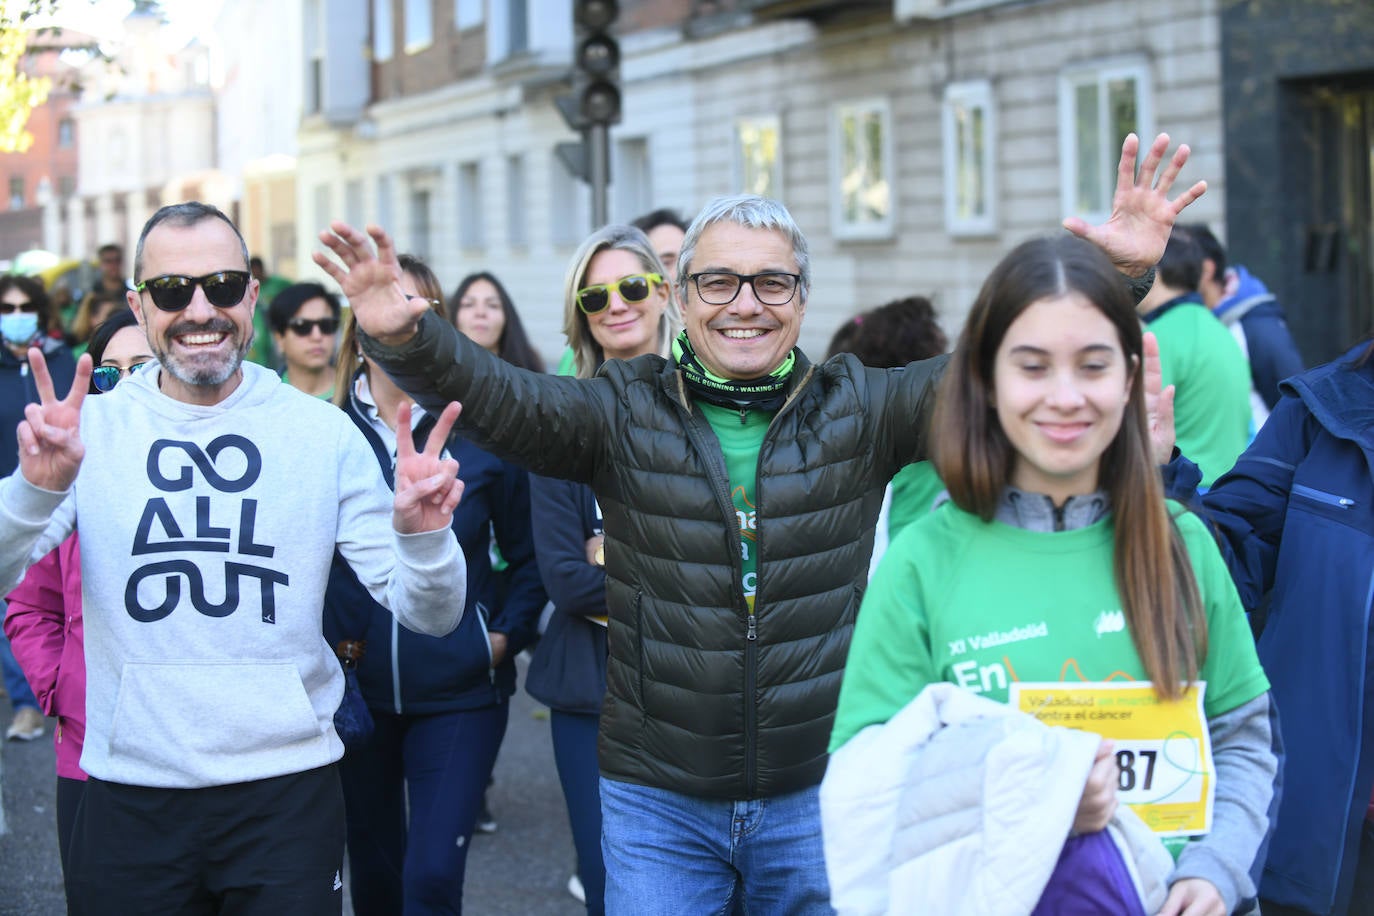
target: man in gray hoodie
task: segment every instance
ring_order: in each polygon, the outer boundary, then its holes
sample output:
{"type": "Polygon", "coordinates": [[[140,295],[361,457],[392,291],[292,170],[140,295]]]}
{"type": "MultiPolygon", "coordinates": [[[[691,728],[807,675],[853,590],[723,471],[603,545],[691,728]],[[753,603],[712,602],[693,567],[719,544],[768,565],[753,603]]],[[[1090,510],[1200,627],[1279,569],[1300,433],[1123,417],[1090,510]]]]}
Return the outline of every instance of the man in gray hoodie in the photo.
{"type": "Polygon", "coordinates": [[[323,598],[334,551],[340,551],[375,598],[412,629],[437,636],[453,630],[465,604],[465,564],[449,525],[462,491],[455,462],[440,453],[459,408],[449,404],[423,452],[401,442],[394,500],[363,437],[341,411],[281,383],[274,372],[243,360],[252,340],[258,282],[250,276],[244,240],[223,212],[191,202],[159,209],[141,232],[128,301],[158,358],[111,392],[83,404],[92,369],[83,356],[71,392],[59,400],[40,352],[29,352],[40,395],[19,427],[19,471],[0,482],[0,592],[7,591],[31,565],[80,526],[88,682],[86,735],[81,765],[90,777],[69,852],[68,895],[71,913],[339,913],[344,810],[336,765],[344,750],[332,723],[344,689],[340,665],[320,630],[323,598]]]}

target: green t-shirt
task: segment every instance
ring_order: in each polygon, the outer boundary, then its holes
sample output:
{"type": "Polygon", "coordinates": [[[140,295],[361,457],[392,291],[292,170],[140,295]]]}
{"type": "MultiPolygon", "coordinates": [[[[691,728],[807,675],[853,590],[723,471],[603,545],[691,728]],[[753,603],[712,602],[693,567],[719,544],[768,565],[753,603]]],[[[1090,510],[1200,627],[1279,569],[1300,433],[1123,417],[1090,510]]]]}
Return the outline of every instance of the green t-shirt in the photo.
{"type": "MultiPolygon", "coordinates": [[[[948,503],[910,526],[889,547],[863,601],[845,671],[830,747],[832,752],[866,726],[886,722],[931,682],[951,682],[1000,702],[1007,702],[1010,682],[1145,680],[1146,674],[1125,623],[1113,575],[1111,516],[1083,529],[1055,533],[1033,532],[994,521],[988,523],[948,503]]],[[[1203,707],[1208,718],[1230,711],[1269,689],[1239,598],[1215,543],[1199,518],[1185,512],[1176,518],[1193,564],[1208,623],[1209,649],[1199,677],[1207,683],[1203,707]]]]}
{"type": "Polygon", "coordinates": [[[561,376],[572,376],[576,374],[576,356],[575,352],[571,346],[566,346],[557,368],[555,374],[561,376]]]}
{"type": "Polygon", "coordinates": [[[1247,359],[1229,330],[1200,302],[1184,302],[1170,308],[1147,326],[1158,337],[1163,385],[1176,385],[1174,410],[1177,445],[1182,453],[1200,467],[1203,486],[1209,487],[1215,479],[1229,470],[1250,442],[1252,418],[1250,400],[1251,375],[1247,359]]]}
{"type": "Polygon", "coordinates": [[[892,497],[889,509],[887,535],[890,542],[908,525],[931,512],[934,501],[945,488],[931,461],[921,461],[906,466],[894,476],[891,483],[892,497]]]}
{"type": "Polygon", "coordinates": [[[757,554],[756,493],[758,458],[766,431],[774,415],[772,411],[740,411],[697,401],[698,406],[716,434],[724,456],[731,497],[737,516],[741,538],[742,588],[749,610],[753,611],[756,588],[757,554]]]}

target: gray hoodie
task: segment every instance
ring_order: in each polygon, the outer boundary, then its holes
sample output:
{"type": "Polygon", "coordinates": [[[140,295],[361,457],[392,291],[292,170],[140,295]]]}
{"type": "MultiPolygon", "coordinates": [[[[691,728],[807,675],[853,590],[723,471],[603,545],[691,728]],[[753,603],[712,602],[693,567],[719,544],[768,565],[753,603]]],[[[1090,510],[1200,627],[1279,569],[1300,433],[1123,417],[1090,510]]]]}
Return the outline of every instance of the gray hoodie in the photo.
{"type": "Polygon", "coordinates": [[[368,444],[342,411],[285,385],[270,370],[245,362],[241,384],[221,403],[206,407],[176,401],[158,391],[159,366],[149,365],[108,394],[85,399],[80,422],[86,455],[71,491],[58,494],[31,486],[19,471],[0,482],[0,590],[8,591],[30,566],[80,526],[87,672],[87,731],[81,767],[95,778],[132,785],[189,788],[249,781],[317,768],[339,759],[344,749],[332,725],[344,689],[340,665],[321,634],[322,601],[336,546],[374,597],[411,630],[441,636],[455,628],[465,603],[465,563],[450,528],[414,535],[398,535],[392,527],[392,497],[368,444]]]}

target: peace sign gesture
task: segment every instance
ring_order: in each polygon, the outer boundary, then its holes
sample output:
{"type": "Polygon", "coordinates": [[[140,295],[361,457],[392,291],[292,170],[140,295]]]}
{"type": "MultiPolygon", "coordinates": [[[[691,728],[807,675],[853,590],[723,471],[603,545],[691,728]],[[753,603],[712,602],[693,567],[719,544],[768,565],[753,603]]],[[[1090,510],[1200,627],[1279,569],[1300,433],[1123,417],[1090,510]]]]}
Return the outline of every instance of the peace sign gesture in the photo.
{"type": "Polygon", "coordinates": [[[79,422],[81,406],[88,390],[92,373],[92,358],[84,353],[77,362],[72,386],[66,397],[59,401],[44,356],[39,348],[29,348],[28,361],[40,398],[39,403],[25,405],[25,419],[18,424],[19,464],[22,475],[27,482],[42,489],[59,492],[66,491],[74,481],[84,456],[84,445],[80,440],[79,422]]]}
{"type": "Polygon", "coordinates": [[[441,460],[440,456],[461,409],[460,403],[452,402],[447,406],[430,432],[422,452],[417,453],[409,433],[411,426],[411,405],[408,401],[401,404],[397,413],[397,454],[393,524],[397,532],[407,534],[438,530],[449,526],[464,489],[463,481],[457,479],[458,462],[451,458],[441,460]]]}

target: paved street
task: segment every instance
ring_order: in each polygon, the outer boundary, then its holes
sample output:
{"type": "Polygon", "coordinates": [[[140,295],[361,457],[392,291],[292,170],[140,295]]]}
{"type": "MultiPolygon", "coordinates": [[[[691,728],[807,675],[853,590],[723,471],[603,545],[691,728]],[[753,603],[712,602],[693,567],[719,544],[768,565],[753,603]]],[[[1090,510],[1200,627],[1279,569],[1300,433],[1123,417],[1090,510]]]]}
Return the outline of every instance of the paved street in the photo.
{"type": "MultiPolygon", "coordinates": [[[[476,916],[574,916],[585,911],[565,890],[574,865],[571,841],[552,755],[546,710],[519,690],[514,699],[509,729],[498,761],[489,803],[499,826],[496,834],[475,836],[468,863],[464,912],[476,916]]],[[[35,742],[4,742],[0,755],[3,790],[3,827],[9,831],[0,836],[0,916],[60,916],[65,912],[56,839],[53,800],[55,777],[50,721],[48,734],[35,742]]],[[[7,700],[0,700],[0,734],[8,725],[11,713],[7,700]]],[[[521,684],[525,667],[521,659],[521,684]]]]}

